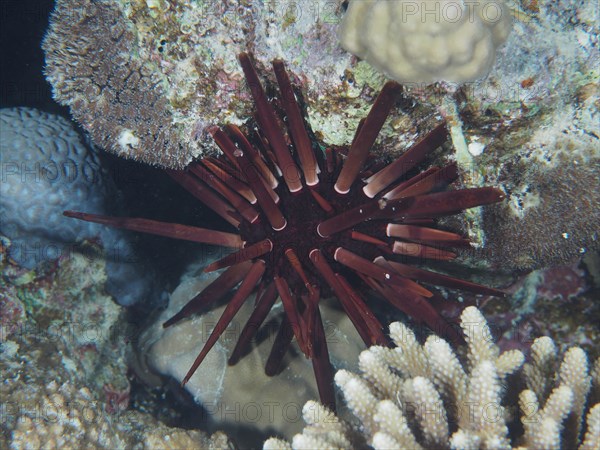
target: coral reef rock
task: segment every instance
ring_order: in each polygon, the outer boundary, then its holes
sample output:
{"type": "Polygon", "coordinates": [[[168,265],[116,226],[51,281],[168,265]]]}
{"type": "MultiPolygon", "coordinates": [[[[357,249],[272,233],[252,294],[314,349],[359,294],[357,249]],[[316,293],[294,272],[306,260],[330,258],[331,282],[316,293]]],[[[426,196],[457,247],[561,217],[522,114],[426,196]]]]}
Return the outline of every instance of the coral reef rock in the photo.
{"type": "Polygon", "coordinates": [[[404,83],[431,83],[442,80],[456,82],[471,81],[486,75],[495,61],[495,49],[506,40],[513,22],[508,5],[502,0],[488,0],[470,3],[466,2],[436,1],[425,2],[377,0],[351,0],[339,32],[341,44],[348,51],[364,59],[394,80],[404,83]]]}
{"type": "MultiPolygon", "coordinates": [[[[285,357],[283,371],[275,377],[265,376],[265,363],[269,355],[276,332],[279,328],[278,318],[283,311],[281,306],[275,307],[265,321],[266,327],[251,344],[252,350],[234,366],[228,367],[227,360],[253,308],[253,301],[248,300],[186,385],[186,389],[207,412],[207,421],[219,427],[227,426],[229,435],[233,438],[242,431],[234,429],[242,423],[251,423],[254,428],[265,433],[275,431],[289,437],[300,431],[302,426],[301,411],[303,403],[318,395],[311,364],[297,348],[292,352],[292,356],[285,357]]],[[[176,313],[191,299],[217,277],[213,274],[201,274],[204,264],[192,266],[170,298],[170,305],[143,334],[140,340],[139,354],[141,375],[151,382],[152,373],[169,376],[180,382],[192,365],[222,313],[225,305],[164,329],[162,324],[176,313]]],[[[364,345],[347,316],[326,303],[321,307],[328,346],[334,367],[349,369],[364,345]]]]}
{"type": "MultiPolygon", "coordinates": [[[[46,55],[46,74],[58,102],[69,106],[74,117],[101,147],[122,156],[165,167],[182,168],[194,158],[216,149],[207,132],[208,126],[223,123],[239,124],[251,116],[249,97],[236,57],[242,51],[252,51],[259,63],[259,70],[268,74],[269,61],[282,58],[297,77],[294,83],[301,86],[312,129],[325,143],[340,145],[350,142],[360,119],[366,114],[374,97],[384,83],[384,77],[362,62],[352,68],[352,56],[339,47],[336,36],[337,25],[343,14],[341,3],[328,0],[315,0],[306,4],[297,2],[267,2],[260,0],[211,2],[124,0],[58,0],[43,47],[46,55]]],[[[415,136],[413,119],[399,121],[396,113],[396,121],[383,129],[380,142],[396,143],[400,125],[411,131],[399,148],[404,148],[415,136]]],[[[425,119],[431,115],[431,110],[422,112],[420,118],[425,119]]]]}
{"type": "Polygon", "coordinates": [[[130,387],[125,360],[126,341],[135,335],[125,321],[121,309],[101,290],[105,269],[103,260],[91,260],[76,254],[73,258],[62,260],[56,269],[42,278],[24,280],[5,257],[0,264],[4,276],[0,282],[0,302],[2,306],[2,339],[0,349],[0,367],[3,377],[0,389],[2,420],[0,426],[0,447],[4,449],[51,448],[113,449],[118,448],[148,449],[215,448],[232,448],[228,440],[221,432],[211,437],[202,432],[172,428],[160,423],[151,415],[129,408],[130,387]],[[5,311],[26,310],[27,314],[13,314],[7,318],[5,311]]]}
{"type": "Polygon", "coordinates": [[[600,136],[598,132],[600,97],[600,54],[598,50],[598,7],[590,7],[588,2],[535,2],[536,8],[520,11],[517,3],[512,4],[516,18],[511,35],[498,54],[498,62],[485,80],[460,86],[445,87],[446,95],[440,95],[441,86],[425,90],[423,101],[434,102],[436,97],[450,124],[456,159],[469,185],[497,185],[504,189],[510,198],[508,202],[485,212],[479,227],[489,258],[496,267],[506,266],[526,270],[570,263],[582,255],[600,248],[598,235],[600,218],[600,136]]]}
{"type": "Polygon", "coordinates": [[[451,448],[456,449],[591,449],[600,447],[598,424],[600,409],[600,358],[590,369],[586,353],[578,347],[568,349],[560,362],[554,341],[547,337],[537,338],[531,346],[531,361],[523,366],[524,356],[518,349],[501,353],[491,339],[490,327],[476,307],[466,307],[461,317],[461,325],[468,344],[465,365],[445,340],[431,335],[422,346],[418,343],[413,332],[401,323],[391,323],[389,332],[397,347],[392,349],[375,346],[361,353],[359,361],[362,376],[343,370],[337,372],[336,381],[353,413],[360,422],[358,426],[342,421],[321,405],[311,401],[304,406],[303,417],[307,425],[302,434],[295,435],[291,445],[275,437],[265,442],[264,449],[345,448],[369,445],[376,449],[402,448],[419,449],[451,448]]]}
{"type": "Polygon", "coordinates": [[[509,265],[525,269],[551,266],[574,260],[586,253],[600,249],[599,223],[600,219],[600,144],[598,138],[575,129],[564,128],[555,125],[552,129],[541,127],[536,130],[522,152],[505,158],[504,164],[499,171],[498,180],[510,195],[510,202],[490,211],[485,221],[491,258],[498,265],[509,265]]]}

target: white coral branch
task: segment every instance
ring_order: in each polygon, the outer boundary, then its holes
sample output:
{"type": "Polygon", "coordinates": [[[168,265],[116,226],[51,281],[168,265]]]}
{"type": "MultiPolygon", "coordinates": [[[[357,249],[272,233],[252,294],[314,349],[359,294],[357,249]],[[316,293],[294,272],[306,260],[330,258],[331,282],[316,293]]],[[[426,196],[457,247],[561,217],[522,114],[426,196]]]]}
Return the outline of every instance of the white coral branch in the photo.
{"type": "Polygon", "coordinates": [[[469,346],[469,353],[468,355],[471,368],[475,367],[480,362],[485,360],[494,361],[498,358],[499,351],[498,347],[494,344],[491,332],[485,319],[479,310],[472,306],[464,309],[461,318],[461,328],[462,328],[469,346]]]}
{"type": "Polygon", "coordinates": [[[552,339],[546,336],[535,339],[531,347],[531,363],[526,364],[524,368],[528,388],[534,391],[538,399],[544,402],[549,394],[551,389],[551,384],[554,380],[548,379],[555,371],[557,362],[557,349],[552,339]]]}
{"type": "Polygon", "coordinates": [[[378,425],[380,431],[373,436],[373,441],[372,446],[382,448],[382,444],[390,438],[394,440],[394,442],[398,443],[398,447],[387,447],[390,448],[399,448],[422,449],[412,432],[407,425],[407,420],[401,409],[391,400],[383,400],[378,404],[376,413],[374,417],[375,421],[378,425]],[[377,434],[382,435],[377,438],[378,445],[375,446],[377,434]]]}
{"type": "Polygon", "coordinates": [[[398,322],[393,322],[389,327],[391,337],[397,347],[394,351],[400,356],[397,361],[399,365],[395,368],[400,371],[408,377],[424,376],[428,376],[430,372],[427,356],[421,346],[416,339],[413,331],[405,325],[398,322]]]}
{"type": "Polygon", "coordinates": [[[580,347],[572,347],[566,352],[562,363],[560,367],[559,376],[560,384],[571,388],[573,392],[573,411],[580,419],[582,416],[586,398],[589,392],[591,384],[591,378],[589,375],[588,361],[586,353],[580,347]]]}
{"type": "Polygon", "coordinates": [[[377,400],[370,390],[368,385],[361,377],[344,370],[339,370],[335,376],[335,382],[342,391],[347,404],[351,410],[362,422],[365,428],[365,431],[370,432],[374,427],[374,422],[373,418],[377,403],[377,400]]]}
{"type": "Polygon", "coordinates": [[[448,343],[436,336],[430,336],[426,341],[424,347],[431,365],[433,382],[443,395],[450,399],[450,401],[457,405],[463,402],[466,398],[467,384],[467,376],[460,363],[457,357],[448,343]]]}
{"type": "Polygon", "coordinates": [[[407,403],[409,403],[421,428],[424,438],[426,446],[435,448],[443,446],[447,442],[448,436],[448,422],[445,408],[439,395],[432,382],[423,377],[418,377],[406,381],[403,387],[403,397],[407,403]]]}
{"type": "Polygon", "coordinates": [[[465,408],[461,417],[460,428],[476,433],[480,436],[484,448],[510,448],[508,440],[508,431],[504,419],[504,409],[501,405],[501,391],[500,380],[495,366],[490,360],[484,360],[474,367],[469,382],[467,402],[461,406],[465,408]]]}
{"type": "MultiPolygon", "coordinates": [[[[489,327],[479,310],[468,306],[461,315],[461,326],[466,334],[468,365],[467,371],[449,344],[442,339],[432,336],[421,346],[413,332],[401,323],[390,324],[390,334],[397,347],[391,349],[375,345],[361,354],[359,363],[361,376],[342,369],[335,375],[335,382],[342,392],[349,409],[360,420],[360,428],[354,429],[317,402],[309,402],[302,411],[307,426],[302,433],[294,437],[291,448],[352,448],[365,443],[353,441],[352,432],[362,433],[367,443],[377,449],[403,448],[412,449],[427,449],[450,448],[464,450],[509,449],[518,442],[517,450],[558,449],[563,444],[576,449],[578,442],[567,442],[565,436],[579,437],[578,427],[593,383],[596,388],[600,374],[600,363],[596,361],[590,377],[586,353],[578,347],[568,349],[557,374],[557,353],[555,343],[549,338],[537,338],[532,345],[532,361],[523,367],[524,354],[515,350],[502,353],[492,340],[489,327]],[[516,409],[516,405],[504,405],[506,390],[515,389],[512,385],[503,387],[504,380],[511,374],[524,376],[529,389],[522,391],[518,399],[519,412],[524,431],[522,436],[509,436],[505,415],[508,406],[516,409]],[[449,423],[458,417],[458,430],[451,435],[449,423]]],[[[587,416],[587,431],[579,450],[597,449],[600,438],[600,405],[595,405],[587,416]]],[[[265,448],[290,448],[282,441],[271,439],[265,443],[265,448]]]]}
{"type": "Polygon", "coordinates": [[[584,440],[579,450],[592,450],[600,448],[600,402],[593,407],[590,410],[587,416],[587,431],[585,435],[584,440]]]}

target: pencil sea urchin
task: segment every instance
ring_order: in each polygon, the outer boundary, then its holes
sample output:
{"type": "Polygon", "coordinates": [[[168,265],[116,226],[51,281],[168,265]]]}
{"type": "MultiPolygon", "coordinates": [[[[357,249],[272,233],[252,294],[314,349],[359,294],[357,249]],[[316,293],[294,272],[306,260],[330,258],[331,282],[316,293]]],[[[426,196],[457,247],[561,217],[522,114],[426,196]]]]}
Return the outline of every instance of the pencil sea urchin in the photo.
{"type": "Polygon", "coordinates": [[[497,202],[505,197],[501,191],[490,187],[444,191],[458,176],[456,166],[435,167],[413,176],[407,176],[429,153],[447,140],[447,129],[441,124],[390,165],[379,167],[369,157],[369,151],[401,91],[401,85],[389,81],[383,88],[367,117],[361,122],[349,148],[327,148],[324,153],[310,137],[283,62],[276,60],[273,65],[280,92],[279,100],[269,102],[249,55],[243,52],[239,58],[256,106],[256,128],[245,133],[234,124],[210,130],[224,157],[209,157],[193,163],[184,171],[169,171],[170,175],[188,191],[239,230],[236,234],[139,218],[120,218],[65,211],[67,216],[117,227],[197,242],[220,245],[239,249],[204,269],[210,271],[228,267],[220,276],[163,325],[168,327],[216,302],[238,286],[221,317],[183,381],[187,382],[251,293],[257,290],[255,307],[228,362],[236,364],[277,299],[281,298],[285,314],[266,365],[267,374],[276,374],[284,355],[294,336],[303,353],[312,360],[321,401],[334,408],[333,374],[318,303],[322,296],[334,294],[366,344],[388,344],[383,328],[366,303],[362,293],[370,289],[406,314],[440,332],[446,323],[427,299],[434,294],[417,282],[463,289],[483,294],[502,295],[501,291],[414,267],[398,262],[401,256],[450,260],[456,255],[447,249],[469,243],[459,235],[431,227],[434,218],[457,213],[465,209],[497,202]]]}

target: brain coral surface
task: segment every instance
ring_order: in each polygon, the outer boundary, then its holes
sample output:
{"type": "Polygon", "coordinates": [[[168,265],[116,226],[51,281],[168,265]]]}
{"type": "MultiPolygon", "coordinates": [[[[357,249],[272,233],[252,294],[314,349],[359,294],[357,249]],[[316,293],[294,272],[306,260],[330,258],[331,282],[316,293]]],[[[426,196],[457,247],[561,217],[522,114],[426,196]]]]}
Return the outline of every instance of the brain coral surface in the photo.
{"type": "Polygon", "coordinates": [[[84,210],[92,212],[102,212],[107,187],[102,180],[102,170],[96,155],[84,142],[81,136],[66,118],[29,108],[7,108],[0,110],[0,128],[2,132],[0,143],[1,174],[0,201],[1,232],[12,240],[11,255],[21,266],[32,268],[44,260],[54,259],[67,251],[71,243],[98,235],[101,231],[101,226],[68,219],[61,214],[66,209],[84,210]]]}
{"type": "Polygon", "coordinates": [[[68,257],[81,250],[80,244],[86,240],[94,240],[103,246],[108,280],[106,289],[120,304],[129,305],[141,300],[153,301],[162,296],[156,274],[137,254],[128,234],[120,230],[62,216],[65,209],[100,214],[107,213],[108,200],[114,207],[117,190],[108,174],[102,167],[96,154],[66,118],[29,108],[8,108],[0,110],[0,128],[2,135],[0,150],[1,181],[0,186],[0,232],[11,240],[10,255],[19,265],[31,269],[46,261],[52,261],[60,257],[68,257]]]}

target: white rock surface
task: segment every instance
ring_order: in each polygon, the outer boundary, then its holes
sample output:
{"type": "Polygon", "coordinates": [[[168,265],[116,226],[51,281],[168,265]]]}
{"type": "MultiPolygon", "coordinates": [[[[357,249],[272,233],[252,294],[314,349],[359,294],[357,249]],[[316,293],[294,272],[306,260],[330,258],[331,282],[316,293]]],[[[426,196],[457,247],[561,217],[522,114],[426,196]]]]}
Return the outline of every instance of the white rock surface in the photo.
{"type": "MultiPolygon", "coordinates": [[[[251,296],[185,387],[199,404],[203,405],[216,423],[226,425],[249,424],[263,431],[274,430],[290,438],[302,430],[302,407],[307,400],[319,398],[311,362],[302,355],[294,342],[293,353],[289,352],[284,361],[288,363],[281,374],[271,377],[265,375],[264,368],[275,337],[273,333],[257,345],[253,343],[254,349],[234,366],[227,366],[227,360],[236,343],[240,332],[252,310],[255,299],[251,296]]],[[[224,305],[200,316],[196,316],[164,329],[161,324],[179,311],[183,305],[208,285],[218,275],[201,273],[202,269],[197,266],[185,275],[181,283],[171,296],[169,307],[158,318],[142,337],[142,351],[150,368],[164,375],[170,376],[179,382],[183,379],[224,310],[224,305]]],[[[364,345],[347,316],[326,302],[321,308],[331,361],[336,368],[352,367],[364,345]]],[[[282,314],[282,305],[277,303],[264,324],[282,314]]],[[[274,333],[279,328],[271,324],[271,329],[274,333]]]]}

